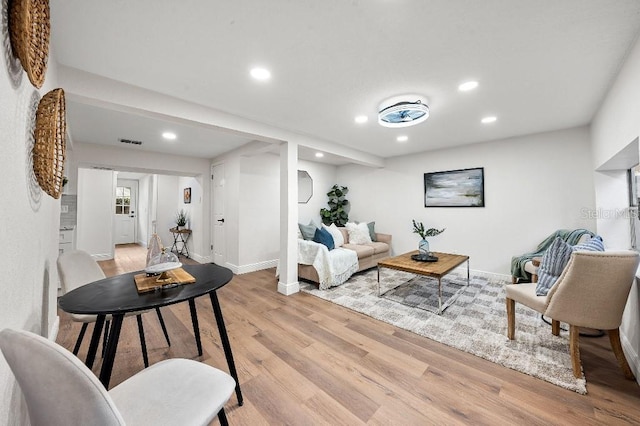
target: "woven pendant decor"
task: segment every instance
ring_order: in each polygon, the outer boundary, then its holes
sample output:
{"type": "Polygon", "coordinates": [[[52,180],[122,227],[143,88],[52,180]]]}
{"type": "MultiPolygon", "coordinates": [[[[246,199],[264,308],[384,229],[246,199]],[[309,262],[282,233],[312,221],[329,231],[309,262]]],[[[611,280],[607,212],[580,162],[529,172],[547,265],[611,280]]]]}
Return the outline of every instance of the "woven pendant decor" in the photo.
{"type": "Polygon", "coordinates": [[[49,49],[50,27],[49,0],[9,0],[9,29],[11,45],[14,53],[19,59],[31,82],[36,88],[40,88],[45,80],[49,49]]]}
{"type": "Polygon", "coordinates": [[[36,114],[35,142],[32,153],[33,157],[33,170],[39,185],[45,192],[55,199],[60,198],[63,185],[63,178],[66,143],[66,123],[64,90],[59,88],[49,92],[40,100],[36,114]]]}

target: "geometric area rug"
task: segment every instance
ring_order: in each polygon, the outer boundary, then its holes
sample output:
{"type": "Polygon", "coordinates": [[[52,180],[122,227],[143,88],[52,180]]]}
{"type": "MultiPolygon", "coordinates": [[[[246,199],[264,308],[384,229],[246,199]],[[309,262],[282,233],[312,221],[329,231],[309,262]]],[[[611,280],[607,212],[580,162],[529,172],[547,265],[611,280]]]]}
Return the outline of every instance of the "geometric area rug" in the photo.
{"type": "Polygon", "coordinates": [[[471,271],[470,280],[467,287],[467,271],[465,267],[453,271],[442,279],[443,301],[448,298],[447,294],[457,293],[457,299],[440,315],[428,311],[437,312],[437,280],[385,268],[380,269],[380,280],[384,297],[378,297],[377,269],[372,269],[355,274],[344,284],[321,291],[316,284],[300,281],[301,291],[345,307],[468,353],[581,394],[587,394],[585,378],[576,379],[573,374],[570,360],[568,332],[562,330],[560,336],[553,336],[550,326],[543,322],[539,313],[516,303],[516,338],[511,342],[506,336],[507,324],[504,286],[512,280],[507,276],[471,271]]]}

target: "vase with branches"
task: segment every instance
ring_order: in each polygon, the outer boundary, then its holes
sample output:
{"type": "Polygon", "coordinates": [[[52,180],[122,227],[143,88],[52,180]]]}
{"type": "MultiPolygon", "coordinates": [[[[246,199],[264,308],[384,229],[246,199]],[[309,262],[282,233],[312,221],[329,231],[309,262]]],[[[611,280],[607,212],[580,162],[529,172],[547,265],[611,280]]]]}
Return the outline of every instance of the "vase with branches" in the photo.
{"type": "Polygon", "coordinates": [[[442,233],[447,228],[440,229],[432,228],[426,229],[423,223],[412,219],[413,228],[413,232],[417,234],[421,237],[421,240],[418,247],[420,256],[426,258],[430,256],[430,251],[428,242],[427,237],[431,237],[436,236],[442,233]]]}

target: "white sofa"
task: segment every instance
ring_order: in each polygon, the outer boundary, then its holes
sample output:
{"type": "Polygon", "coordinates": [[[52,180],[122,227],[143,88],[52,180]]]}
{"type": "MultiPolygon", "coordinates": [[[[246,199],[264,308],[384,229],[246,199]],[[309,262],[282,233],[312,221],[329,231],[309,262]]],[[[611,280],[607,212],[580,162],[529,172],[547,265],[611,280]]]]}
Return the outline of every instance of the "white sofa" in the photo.
{"type": "MultiPolygon", "coordinates": [[[[299,239],[299,251],[312,249],[317,246],[318,256],[326,256],[325,263],[332,263],[332,257],[339,257],[341,249],[349,250],[355,252],[357,259],[357,265],[350,269],[341,268],[329,277],[325,276],[321,279],[316,268],[310,261],[307,255],[305,263],[301,263],[301,256],[299,256],[298,271],[298,277],[318,284],[321,289],[341,284],[354,273],[377,266],[378,261],[390,256],[392,236],[389,234],[375,233],[377,241],[366,244],[350,244],[346,228],[340,227],[345,243],[340,249],[336,249],[329,251],[324,245],[306,240],[299,239]]],[[[314,263],[318,264],[319,260],[316,258],[314,263]]]]}

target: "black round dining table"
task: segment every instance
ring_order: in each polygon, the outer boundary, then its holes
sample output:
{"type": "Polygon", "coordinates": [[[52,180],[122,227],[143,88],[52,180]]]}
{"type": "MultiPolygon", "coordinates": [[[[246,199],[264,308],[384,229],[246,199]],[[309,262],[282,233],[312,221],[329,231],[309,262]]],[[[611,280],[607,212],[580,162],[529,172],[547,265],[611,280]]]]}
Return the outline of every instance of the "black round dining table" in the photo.
{"type": "Polygon", "coordinates": [[[208,264],[182,265],[183,269],[195,278],[195,283],[165,286],[149,292],[139,293],[135,283],[135,275],[144,274],[143,270],[110,277],[86,284],[67,293],[58,299],[58,306],[66,312],[74,314],[88,314],[97,316],[85,365],[92,369],[105,320],[107,315],[112,315],[112,320],[103,361],[99,377],[100,381],[108,388],[118,343],[122,322],[125,314],[132,312],[157,308],[186,301],[189,303],[196,342],[198,349],[198,355],[202,356],[202,348],[195,302],[195,298],[206,295],[210,296],[214,315],[219,331],[223,348],[231,376],[236,380],[236,393],[240,406],[243,401],[233,356],[216,291],[231,281],[234,276],[231,270],[208,262],[208,264]]]}

